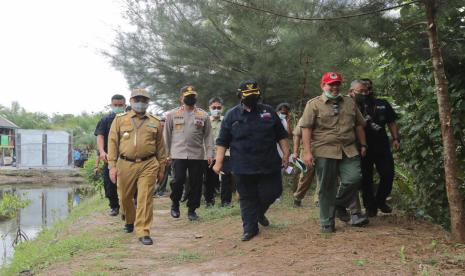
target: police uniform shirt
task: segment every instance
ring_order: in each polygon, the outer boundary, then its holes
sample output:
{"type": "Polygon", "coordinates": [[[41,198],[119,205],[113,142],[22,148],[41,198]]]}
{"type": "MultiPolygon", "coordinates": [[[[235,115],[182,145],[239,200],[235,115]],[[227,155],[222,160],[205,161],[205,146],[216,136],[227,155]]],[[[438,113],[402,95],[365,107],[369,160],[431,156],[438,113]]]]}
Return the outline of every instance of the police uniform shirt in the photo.
{"type": "Polygon", "coordinates": [[[230,149],[232,171],[236,174],[268,174],[281,170],[281,159],[278,154],[276,143],[283,139],[287,138],[288,134],[284,128],[278,116],[271,106],[260,104],[254,109],[249,112],[240,104],[227,112],[222,122],[219,136],[215,144],[230,149]]]}
{"type": "Polygon", "coordinates": [[[108,136],[110,131],[111,125],[116,115],[115,113],[111,112],[111,113],[103,117],[98,123],[95,130],[94,134],[95,136],[102,135],[103,135],[104,139],[104,151],[108,153],[108,136]]]}
{"type": "Polygon", "coordinates": [[[152,156],[155,156],[159,163],[161,168],[164,168],[164,164],[166,163],[166,153],[162,133],[162,129],[160,120],[151,114],[146,113],[144,116],[140,117],[133,111],[129,111],[129,112],[117,115],[113,121],[109,134],[108,151],[109,166],[114,167],[119,156],[123,156],[130,159],[135,160],[152,156]]]}
{"type": "Polygon", "coordinates": [[[369,121],[365,127],[365,130],[368,148],[375,151],[380,150],[385,150],[387,146],[389,150],[389,140],[386,131],[386,125],[394,122],[398,119],[398,115],[395,112],[390,104],[386,100],[374,98],[374,99],[368,101],[366,105],[359,108],[366,117],[367,113],[372,119],[372,121],[381,127],[379,130],[376,130],[371,126],[369,121]]]}
{"type": "Polygon", "coordinates": [[[342,97],[337,103],[337,107],[334,106],[334,102],[323,94],[308,101],[301,119],[300,127],[311,129],[312,136],[311,137],[312,152],[315,157],[329,158],[334,159],[342,159],[343,153],[350,158],[359,155],[356,143],[355,126],[365,126],[365,121],[357,106],[353,99],[347,96],[342,97]]]}
{"type": "Polygon", "coordinates": [[[210,120],[208,114],[203,110],[197,107],[190,111],[187,110],[182,106],[171,111],[167,114],[164,129],[164,137],[167,150],[171,159],[183,159],[204,160],[207,158],[213,158],[213,139],[210,120]]]}

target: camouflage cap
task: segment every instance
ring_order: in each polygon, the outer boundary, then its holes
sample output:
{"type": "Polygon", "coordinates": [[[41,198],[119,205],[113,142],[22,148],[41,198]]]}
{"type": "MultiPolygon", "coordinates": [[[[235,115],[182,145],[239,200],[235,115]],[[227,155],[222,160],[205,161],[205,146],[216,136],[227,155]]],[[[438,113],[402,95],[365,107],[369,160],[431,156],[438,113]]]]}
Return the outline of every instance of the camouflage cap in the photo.
{"type": "Polygon", "coordinates": [[[131,98],[138,96],[142,96],[150,99],[150,96],[146,89],[141,88],[137,88],[133,90],[132,90],[131,94],[131,98]]]}

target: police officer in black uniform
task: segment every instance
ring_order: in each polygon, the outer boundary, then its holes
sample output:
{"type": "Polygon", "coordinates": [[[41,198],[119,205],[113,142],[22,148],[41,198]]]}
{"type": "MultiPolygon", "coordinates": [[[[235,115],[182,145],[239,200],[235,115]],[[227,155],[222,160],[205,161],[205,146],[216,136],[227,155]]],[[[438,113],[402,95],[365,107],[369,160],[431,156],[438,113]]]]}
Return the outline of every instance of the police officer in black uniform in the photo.
{"type": "Polygon", "coordinates": [[[371,80],[365,79],[352,81],[351,89],[360,110],[367,122],[365,129],[367,144],[367,154],[362,160],[362,195],[365,208],[368,216],[373,217],[377,215],[378,210],[384,213],[392,213],[392,208],[386,204],[386,199],[391,193],[394,176],[394,163],[389,141],[386,131],[386,125],[388,126],[392,139],[392,145],[395,150],[400,149],[400,140],[396,121],[398,117],[389,103],[385,100],[379,99],[375,97],[371,80]],[[380,179],[377,191],[374,193],[373,173],[374,165],[376,168],[380,179]]]}
{"type": "Polygon", "coordinates": [[[103,174],[104,185],[105,195],[109,201],[110,211],[109,216],[117,216],[119,213],[119,208],[120,208],[116,184],[112,183],[109,176],[108,163],[107,153],[108,147],[108,137],[111,125],[117,113],[121,113],[125,111],[126,105],[126,101],[124,96],[117,94],[111,97],[111,106],[112,112],[101,119],[98,123],[95,130],[94,134],[97,138],[97,143],[99,158],[97,159],[104,161],[103,174]]]}
{"type": "Polygon", "coordinates": [[[222,170],[226,150],[230,148],[230,163],[236,179],[237,190],[239,194],[244,233],[241,239],[247,242],[259,233],[258,222],[263,226],[268,226],[269,222],[265,215],[269,207],[282,193],[282,187],[281,168],[288,166],[289,148],[287,140],[288,134],[284,128],[278,116],[272,107],[264,104],[258,103],[261,95],[257,82],[248,79],[240,84],[238,95],[242,102],[230,110],[225,114],[216,143],[217,147],[216,160],[213,170],[219,174],[222,170]],[[276,145],[277,141],[284,155],[282,160],[279,156],[276,145]]]}

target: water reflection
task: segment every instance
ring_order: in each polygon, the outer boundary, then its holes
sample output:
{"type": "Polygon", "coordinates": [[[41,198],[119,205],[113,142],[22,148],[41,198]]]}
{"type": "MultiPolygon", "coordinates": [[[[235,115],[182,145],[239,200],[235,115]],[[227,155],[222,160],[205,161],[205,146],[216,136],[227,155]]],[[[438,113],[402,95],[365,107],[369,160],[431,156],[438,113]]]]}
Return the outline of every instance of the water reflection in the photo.
{"type": "Polygon", "coordinates": [[[31,187],[19,188],[12,187],[6,188],[0,188],[0,199],[6,193],[15,193],[20,196],[28,198],[32,201],[30,205],[19,211],[17,217],[6,221],[0,221],[0,236],[1,240],[0,253],[0,264],[3,265],[12,257],[14,251],[13,244],[19,233],[23,233],[29,239],[34,239],[44,227],[49,227],[59,220],[64,218],[68,215],[72,208],[79,204],[82,197],[90,192],[89,187],[45,187],[35,188],[31,187]]]}

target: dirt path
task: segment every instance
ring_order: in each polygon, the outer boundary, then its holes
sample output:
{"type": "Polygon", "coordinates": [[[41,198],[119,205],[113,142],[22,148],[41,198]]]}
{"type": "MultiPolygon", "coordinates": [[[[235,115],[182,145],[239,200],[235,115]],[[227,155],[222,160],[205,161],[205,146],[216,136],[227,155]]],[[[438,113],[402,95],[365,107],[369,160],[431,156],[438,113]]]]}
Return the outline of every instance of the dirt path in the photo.
{"type": "Polygon", "coordinates": [[[169,215],[169,198],[155,199],[155,222],[152,230],[155,243],[153,246],[141,246],[133,235],[121,233],[121,220],[100,213],[74,226],[68,233],[78,232],[84,229],[95,229],[96,235],[118,239],[120,245],[88,254],[75,255],[69,262],[53,265],[44,271],[43,275],[63,275],[105,273],[112,275],[262,275],[270,274],[279,275],[465,275],[465,246],[449,243],[447,234],[437,226],[395,215],[383,216],[372,219],[368,227],[362,228],[353,228],[337,221],[337,233],[330,235],[320,234],[317,218],[317,209],[309,207],[293,210],[289,201],[273,205],[268,216],[273,225],[261,229],[259,236],[248,242],[238,241],[242,231],[238,207],[225,211],[219,208],[208,210],[201,208],[200,213],[203,219],[195,223],[188,222],[184,208],[180,219],[172,219],[169,215]]]}

